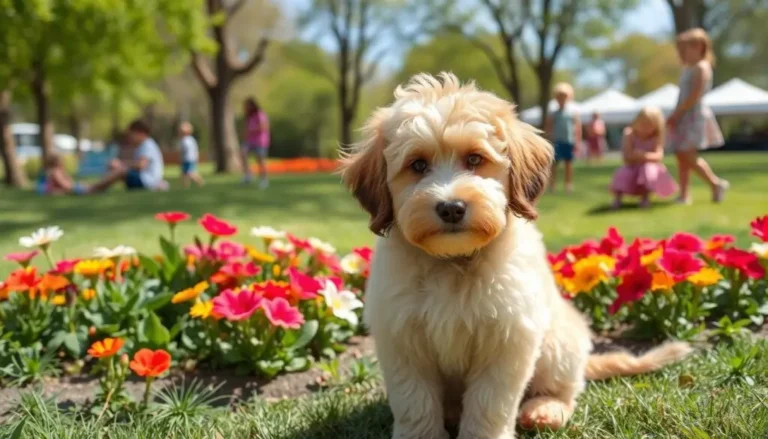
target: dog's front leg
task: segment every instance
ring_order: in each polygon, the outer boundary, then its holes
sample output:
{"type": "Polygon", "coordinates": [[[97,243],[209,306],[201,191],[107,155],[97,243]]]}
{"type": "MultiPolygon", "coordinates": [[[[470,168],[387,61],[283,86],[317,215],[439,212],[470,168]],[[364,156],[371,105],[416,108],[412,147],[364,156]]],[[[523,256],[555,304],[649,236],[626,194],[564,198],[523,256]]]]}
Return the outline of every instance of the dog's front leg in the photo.
{"type": "Polygon", "coordinates": [[[494,351],[495,355],[478,365],[471,375],[463,399],[463,408],[458,439],[513,439],[515,435],[515,428],[518,408],[528,383],[532,376],[540,341],[533,335],[528,341],[518,340],[494,351]]]}
{"type": "Polygon", "coordinates": [[[394,416],[393,439],[448,439],[448,434],[444,427],[443,410],[443,392],[436,363],[431,359],[424,346],[415,346],[414,340],[409,340],[410,343],[395,342],[388,345],[377,340],[377,351],[388,395],[390,406],[394,416]]]}

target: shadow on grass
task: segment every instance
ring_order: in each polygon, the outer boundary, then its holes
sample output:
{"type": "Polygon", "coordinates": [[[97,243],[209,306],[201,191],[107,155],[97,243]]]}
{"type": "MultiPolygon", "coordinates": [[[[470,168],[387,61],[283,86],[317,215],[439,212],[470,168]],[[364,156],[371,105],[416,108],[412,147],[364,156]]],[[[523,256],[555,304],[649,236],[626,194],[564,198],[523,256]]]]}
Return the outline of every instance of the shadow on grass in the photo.
{"type": "Polygon", "coordinates": [[[653,201],[649,208],[642,208],[639,203],[624,203],[619,209],[615,209],[611,204],[602,204],[594,207],[586,212],[589,216],[596,215],[610,214],[620,212],[627,212],[631,211],[640,212],[651,210],[655,210],[670,207],[675,205],[675,202],[671,200],[665,200],[663,201],[653,201]]]}

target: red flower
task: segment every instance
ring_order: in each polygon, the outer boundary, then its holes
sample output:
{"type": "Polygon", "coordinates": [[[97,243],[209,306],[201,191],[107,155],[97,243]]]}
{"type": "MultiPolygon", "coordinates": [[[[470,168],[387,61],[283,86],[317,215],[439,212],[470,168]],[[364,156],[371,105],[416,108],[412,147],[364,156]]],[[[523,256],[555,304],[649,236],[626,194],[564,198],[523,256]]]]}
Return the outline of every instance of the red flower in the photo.
{"type": "Polygon", "coordinates": [[[646,255],[665,245],[665,241],[658,241],[651,238],[639,238],[635,240],[638,244],[641,255],[646,255]]]}
{"type": "Polygon", "coordinates": [[[155,219],[165,222],[171,225],[175,225],[178,223],[189,219],[190,215],[184,212],[172,211],[168,212],[164,212],[155,214],[155,219]]]}
{"type": "Polygon", "coordinates": [[[576,260],[585,258],[591,255],[596,254],[600,252],[600,245],[596,241],[590,240],[585,240],[581,245],[568,247],[568,251],[576,260]]]}
{"type": "Polygon", "coordinates": [[[698,272],[704,266],[704,262],[697,258],[691,253],[672,249],[667,246],[663,255],[659,261],[659,266],[672,276],[675,281],[679,282],[691,275],[698,272]]]}
{"type": "Polygon", "coordinates": [[[611,314],[615,313],[623,304],[638,301],[651,289],[653,277],[649,271],[642,267],[639,267],[634,270],[624,275],[617,289],[618,296],[608,309],[611,314]]]}
{"type": "Polygon", "coordinates": [[[316,262],[322,266],[326,268],[333,273],[337,273],[341,272],[341,268],[340,261],[338,256],[334,254],[328,254],[321,252],[315,252],[314,257],[316,262]]]}
{"type": "Polygon", "coordinates": [[[6,285],[9,291],[26,291],[35,289],[41,281],[41,278],[37,277],[37,270],[33,267],[29,267],[27,268],[21,268],[14,271],[9,275],[6,285]]]}
{"type": "Polygon", "coordinates": [[[171,360],[171,355],[166,351],[162,349],[154,351],[145,348],[140,350],[134,355],[134,359],[129,364],[132,371],[138,375],[143,377],[154,378],[159,376],[170,368],[171,360]]]}
{"type": "Polygon", "coordinates": [[[333,283],[338,291],[342,291],[344,289],[343,286],[343,282],[342,278],[334,276],[329,276],[331,277],[319,277],[318,280],[323,286],[325,286],[327,281],[329,281],[333,283]]]}
{"type": "Polygon", "coordinates": [[[266,300],[262,302],[262,307],[268,320],[275,326],[282,327],[288,329],[299,329],[304,322],[304,317],[298,308],[292,307],[286,299],[278,297],[272,300],[266,300]]]}
{"type": "Polygon", "coordinates": [[[206,214],[199,220],[199,224],[210,234],[218,237],[227,236],[231,236],[237,233],[237,227],[226,221],[220,219],[211,214],[206,214]]]}
{"type": "Polygon", "coordinates": [[[363,259],[367,262],[371,262],[373,251],[370,247],[356,247],[358,248],[353,248],[352,253],[356,253],[357,254],[363,259]]]}
{"type": "Polygon", "coordinates": [[[680,232],[673,235],[666,243],[665,249],[669,249],[681,252],[696,253],[700,253],[704,248],[704,241],[696,235],[680,232]]]}
{"type": "Polygon", "coordinates": [[[39,253],[38,249],[33,251],[12,253],[7,254],[4,258],[5,260],[18,263],[23,267],[27,267],[32,259],[36,257],[39,253]]]}
{"type": "Polygon", "coordinates": [[[641,251],[640,252],[641,244],[640,240],[635,240],[623,256],[618,259],[614,269],[614,274],[618,276],[624,275],[626,273],[637,271],[642,266],[641,251]]]}
{"type": "Polygon", "coordinates": [[[622,249],[625,241],[623,237],[619,234],[618,230],[614,227],[610,227],[607,232],[605,237],[601,240],[599,248],[600,253],[607,255],[613,255],[622,249]]]}
{"type": "Polygon", "coordinates": [[[764,242],[768,242],[768,215],[757,218],[750,223],[751,227],[751,234],[756,237],[760,239],[764,242]]]}
{"type": "Polygon", "coordinates": [[[61,275],[65,275],[69,274],[73,272],[74,268],[76,264],[82,260],[80,259],[71,259],[67,260],[61,260],[57,262],[52,272],[61,275]]]}
{"type": "Polygon", "coordinates": [[[295,248],[298,251],[305,250],[303,251],[312,252],[312,247],[308,240],[304,240],[297,237],[289,233],[287,234],[287,238],[289,241],[295,248]]]}
{"type": "Polygon", "coordinates": [[[765,268],[761,264],[759,259],[755,254],[739,249],[731,248],[714,253],[714,260],[723,266],[736,269],[748,277],[754,279],[760,279],[764,277],[766,273],[765,268]]]}
{"type": "Polygon", "coordinates": [[[252,262],[243,263],[239,262],[232,262],[224,265],[215,273],[210,277],[210,281],[225,288],[233,288],[241,284],[247,279],[257,276],[261,271],[261,267],[256,265],[252,262]]]}
{"type": "Polygon", "coordinates": [[[294,296],[302,300],[312,299],[316,297],[318,292],[323,288],[323,284],[319,281],[311,276],[304,273],[294,267],[288,269],[290,284],[294,296]]]}
{"type": "Polygon", "coordinates": [[[250,289],[256,294],[261,297],[268,300],[279,298],[288,299],[290,295],[291,288],[289,284],[285,282],[278,282],[271,280],[259,283],[253,284],[250,289]]]}
{"type": "Polygon", "coordinates": [[[247,320],[259,307],[263,299],[254,292],[249,290],[243,290],[238,293],[230,289],[226,289],[218,296],[213,299],[213,312],[231,321],[247,320]]]}

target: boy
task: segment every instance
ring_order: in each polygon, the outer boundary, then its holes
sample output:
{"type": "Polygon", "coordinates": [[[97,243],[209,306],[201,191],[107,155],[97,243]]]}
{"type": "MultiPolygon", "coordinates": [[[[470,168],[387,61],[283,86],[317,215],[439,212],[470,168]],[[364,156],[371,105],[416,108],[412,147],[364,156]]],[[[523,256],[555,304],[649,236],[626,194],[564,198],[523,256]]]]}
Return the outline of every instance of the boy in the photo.
{"type": "Polygon", "coordinates": [[[554,191],[557,177],[557,169],[559,162],[563,161],[565,169],[565,189],[567,193],[573,191],[573,171],[572,164],[574,156],[574,151],[580,144],[582,139],[581,124],[578,116],[575,112],[566,110],[567,104],[573,97],[573,89],[569,83],[559,83],[554,87],[553,94],[559,108],[549,116],[545,125],[546,136],[553,142],[555,153],[555,161],[552,168],[550,183],[550,191],[554,191]]]}
{"type": "Polygon", "coordinates": [[[204,182],[202,178],[197,171],[197,166],[199,159],[199,150],[198,145],[195,139],[192,135],[193,131],[193,127],[190,123],[185,121],[179,125],[179,133],[182,164],[181,162],[182,180],[185,187],[189,187],[191,183],[195,183],[199,187],[203,186],[204,182]]]}

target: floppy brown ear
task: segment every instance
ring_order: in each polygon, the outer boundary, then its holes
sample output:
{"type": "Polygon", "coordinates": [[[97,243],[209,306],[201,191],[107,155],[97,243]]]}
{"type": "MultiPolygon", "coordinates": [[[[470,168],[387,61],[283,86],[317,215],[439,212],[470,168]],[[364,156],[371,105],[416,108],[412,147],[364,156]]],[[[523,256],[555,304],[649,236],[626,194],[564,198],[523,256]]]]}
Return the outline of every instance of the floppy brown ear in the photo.
{"type": "Polygon", "coordinates": [[[535,202],[545,189],[549,181],[554,154],[552,145],[540,135],[538,129],[518,120],[514,116],[505,120],[508,149],[508,156],[511,162],[509,180],[509,206],[514,215],[534,221],[538,216],[535,206],[535,202]]]}
{"type": "Polygon", "coordinates": [[[361,205],[370,215],[369,227],[376,234],[382,236],[390,229],[394,221],[394,214],[391,196],[388,188],[386,176],[387,172],[384,150],[386,143],[381,131],[381,124],[388,116],[389,112],[385,109],[380,109],[371,117],[363,130],[365,139],[356,145],[354,151],[341,159],[341,173],[344,184],[350,189],[361,205]]]}

